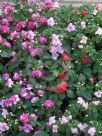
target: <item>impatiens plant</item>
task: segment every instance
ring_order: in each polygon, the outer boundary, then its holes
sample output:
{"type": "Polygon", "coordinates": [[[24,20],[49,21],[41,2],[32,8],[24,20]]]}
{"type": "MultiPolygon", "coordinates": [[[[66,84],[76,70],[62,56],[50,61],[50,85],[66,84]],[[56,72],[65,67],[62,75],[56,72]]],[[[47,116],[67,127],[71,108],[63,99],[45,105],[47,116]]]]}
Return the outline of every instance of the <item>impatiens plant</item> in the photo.
{"type": "Polygon", "coordinates": [[[47,0],[38,4],[33,0],[28,0],[28,4],[23,1],[25,0],[21,0],[21,4],[17,3],[13,6],[6,3],[2,3],[2,12],[0,16],[0,136],[102,136],[102,11],[102,6],[99,5],[95,7],[90,5],[84,5],[80,7],[64,6],[59,6],[58,2],[52,2],[47,0]]]}

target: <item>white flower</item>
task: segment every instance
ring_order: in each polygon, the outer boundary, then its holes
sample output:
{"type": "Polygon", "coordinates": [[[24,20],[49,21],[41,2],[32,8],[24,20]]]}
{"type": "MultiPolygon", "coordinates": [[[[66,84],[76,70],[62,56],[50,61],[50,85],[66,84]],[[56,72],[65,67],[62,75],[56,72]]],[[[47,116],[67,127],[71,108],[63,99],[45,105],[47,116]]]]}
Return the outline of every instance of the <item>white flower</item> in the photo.
{"type": "Polygon", "coordinates": [[[92,14],[95,15],[96,15],[98,11],[95,9],[92,14]]]}
{"type": "Polygon", "coordinates": [[[83,48],[83,45],[81,45],[77,46],[81,49],[83,48]]]}
{"type": "Polygon", "coordinates": [[[51,116],[49,119],[49,125],[55,124],[56,123],[55,116],[51,116]]]}
{"type": "Polygon", "coordinates": [[[86,22],[82,21],[81,24],[82,29],[85,29],[86,27],[86,22]]]}
{"type": "Polygon", "coordinates": [[[95,34],[102,35],[102,28],[99,27],[95,33],[95,34]]]}
{"type": "Polygon", "coordinates": [[[100,104],[100,101],[93,101],[92,103],[97,106],[98,105],[100,104]]]}
{"type": "Polygon", "coordinates": [[[53,25],[54,27],[55,23],[54,18],[50,17],[47,21],[48,26],[52,27],[53,25]]]}

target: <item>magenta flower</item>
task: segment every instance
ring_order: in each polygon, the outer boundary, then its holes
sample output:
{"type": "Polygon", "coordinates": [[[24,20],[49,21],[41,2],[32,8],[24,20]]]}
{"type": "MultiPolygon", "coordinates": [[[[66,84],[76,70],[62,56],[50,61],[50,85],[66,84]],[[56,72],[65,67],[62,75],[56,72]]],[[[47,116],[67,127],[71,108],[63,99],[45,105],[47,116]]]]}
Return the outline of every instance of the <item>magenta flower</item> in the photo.
{"type": "Polygon", "coordinates": [[[10,28],[7,26],[0,26],[0,31],[5,34],[8,34],[10,32],[10,28]]]}
{"type": "Polygon", "coordinates": [[[42,76],[42,72],[39,70],[33,70],[32,72],[32,76],[36,78],[41,78],[42,76]]]}
{"type": "Polygon", "coordinates": [[[47,19],[43,17],[41,18],[40,19],[40,25],[43,26],[47,25],[47,19]]]}
{"type": "Polygon", "coordinates": [[[25,51],[27,51],[29,46],[28,42],[22,42],[22,49],[25,51]]]}
{"type": "Polygon", "coordinates": [[[13,80],[18,81],[20,81],[21,77],[20,76],[16,71],[13,76],[13,80]]]}
{"type": "Polygon", "coordinates": [[[42,36],[39,37],[39,42],[44,45],[45,44],[47,44],[47,38],[46,38],[42,36]]]}
{"type": "Polygon", "coordinates": [[[20,123],[21,121],[24,125],[25,124],[29,123],[29,118],[28,120],[29,116],[28,118],[28,113],[23,113],[20,117],[20,123]]]}
{"type": "Polygon", "coordinates": [[[50,100],[46,100],[44,103],[44,107],[47,109],[52,109],[50,108],[54,107],[54,102],[53,101],[49,99],[50,100]]]}
{"type": "Polygon", "coordinates": [[[29,22],[28,24],[28,28],[32,30],[36,28],[36,23],[34,22],[29,22]]]}
{"type": "Polygon", "coordinates": [[[70,32],[76,31],[75,30],[75,25],[72,24],[74,23],[69,23],[67,27],[67,31],[70,32]]]}

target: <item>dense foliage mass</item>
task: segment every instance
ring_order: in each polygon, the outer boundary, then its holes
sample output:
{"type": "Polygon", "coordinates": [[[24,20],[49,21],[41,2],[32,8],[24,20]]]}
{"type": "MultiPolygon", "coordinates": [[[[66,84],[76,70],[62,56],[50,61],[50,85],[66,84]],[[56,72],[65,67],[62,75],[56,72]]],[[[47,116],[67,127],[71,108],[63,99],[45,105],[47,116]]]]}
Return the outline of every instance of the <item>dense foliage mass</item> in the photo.
{"type": "Polygon", "coordinates": [[[29,0],[27,4],[21,3],[14,6],[8,5],[7,3],[3,3],[2,8],[2,12],[0,16],[0,132],[1,136],[102,136],[102,14],[101,12],[102,6],[93,7],[84,5],[78,8],[72,7],[60,7],[57,2],[53,3],[50,1],[46,1],[40,4],[32,4],[29,0]]]}

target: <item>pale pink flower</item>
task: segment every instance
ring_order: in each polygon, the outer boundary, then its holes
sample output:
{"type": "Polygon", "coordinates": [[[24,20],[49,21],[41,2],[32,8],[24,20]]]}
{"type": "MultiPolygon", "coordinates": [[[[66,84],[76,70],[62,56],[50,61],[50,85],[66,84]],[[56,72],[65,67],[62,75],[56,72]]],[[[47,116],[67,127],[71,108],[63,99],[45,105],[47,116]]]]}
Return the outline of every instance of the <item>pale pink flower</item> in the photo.
{"type": "Polygon", "coordinates": [[[9,115],[9,112],[5,109],[3,109],[2,112],[2,116],[5,118],[7,118],[5,117],[9,115]]]}
{"type": "Polygon", "coordinates": [[[97,4],[96,7],[97,10],[102,10],[102,4],[97,4]]]}
{"type": "Polygon", "coordinates": [[[97,98],[101,98],[102,96],[102,92],[101,91],[97,91],[96,93],[95,91],[95,95],[97,98]]]}
{"type": "Polygon", "coordinates": [[[52,131],[53,133],[57,133],[58,131],[58,125],[53,125],[52,127],[52,131]]]}
{"type": "Polygon", "coordinates": [[[49,119],[49,123],[48,121],[49,126],[50,126],[56,123],[55,116],[51,116],[49,119]]]}
{"type": "Polygon", "coordinates": [[[3,131],[4,133],[5,131],[9,130],[9,128],[8,124],[4,122],[0,122],[0,135],[3,131]]]}
{"type": "Polygon", "coordinates": [[[88,129],[88,134],[91,136],[95,136],[96,130],[96,128],[94,127],[90,127],[89,131],[88,129]]]}
{"type": "Polygon", "coordinates": [[[82,21],[81,24],[82,29],[85,29],[86,27],[86,22],[84,21],[82,21]]]}
{"type": "Polygon", "coordinates": [[[87,124],[83,124],[81,123],[77,125],[79,129],[83,132],[85,132],[85,128],[86,129],[88,125],[87,124]]]}
{"type": "Polygon", "coordinates": [[[9,78],[6,82],[6,86],[10,88],[13,86],[13,82],[11,78],[9,78]]]}
{"type": "Polygon", "coordinates": [[[50,17],[47,21],[47,25],[51,27],[55,25],[55,22],[53,17],[50,17]]]}
{"type": "Polygon", "coordinates": [[[99,12],[95,9],[92,14],[95,15],[99,12]]]}
{"type": "Polygon", "coordinates": [[[88,38],[85,36],[83,36],[80,42],[80,43],[85,44],[87,43],[88,38]]]}
{"type": "Polygon", "coordinates": [[[74,134],[78,134],[78,129],[76,128],[71,128],[71,133],[74,134]]]}
{"type": "Polygon", "coordinates": [[[100,101],[93,101],[92,103],[96,106],[98,106],[100,103],[100,101]]]}
{"type": "Polygon", "coordinates": [[[38,90],[38,96],[42,97],[44,95],[44,91],[40,90],[38,90]]]}
{"type": "Polygon", "coordinates": [[[24,127],[23,125],[22,130],[26,133],[30,133],[33,129],[32,125],[28,124],[24,124],[24,127]]]}

